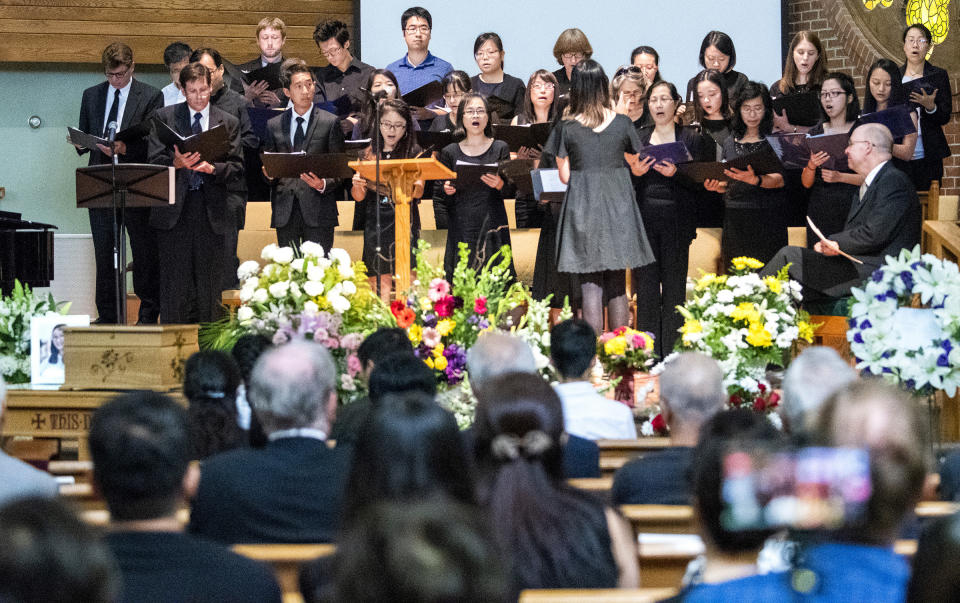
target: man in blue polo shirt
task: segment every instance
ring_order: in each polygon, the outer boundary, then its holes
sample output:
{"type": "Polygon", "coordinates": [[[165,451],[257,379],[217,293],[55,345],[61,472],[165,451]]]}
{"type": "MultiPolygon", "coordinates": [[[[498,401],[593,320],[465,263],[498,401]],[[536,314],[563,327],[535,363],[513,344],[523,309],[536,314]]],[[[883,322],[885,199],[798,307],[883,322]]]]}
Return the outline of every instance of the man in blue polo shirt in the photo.
{"type": "Polygon", "coordinates": [[[405,56],[387,66],[387,69],[395,75],[398,81],[401,95],[405,94],[422,86],[433,80],[439,81],[454,68],[450,63],[431,54],[428,49],[431,37],[432,19],[430,12],[421,7],[412,7],[403,12],[401,19],[402,30],[408,51],[405,56]]]}

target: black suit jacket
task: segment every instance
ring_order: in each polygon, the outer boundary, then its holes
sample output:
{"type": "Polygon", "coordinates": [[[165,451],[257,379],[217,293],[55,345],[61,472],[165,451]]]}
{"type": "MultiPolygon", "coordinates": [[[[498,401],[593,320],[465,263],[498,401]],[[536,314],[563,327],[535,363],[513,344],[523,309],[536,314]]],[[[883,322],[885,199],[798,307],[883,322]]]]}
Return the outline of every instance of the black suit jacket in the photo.
{"type": "Polygon", "coordinates": [[[352,456],[350,447],[328,448],[326,442],[310,438],[292,437],[269,442],[264,449],[237,449],[208,458],[202,463],[200,485],[192,503],[189,531],[200,536],[225,543],[262,542],[289,543],[320,543],[334,541],[340,521],[343,490],[352,456]]]}
{"type": "MultiPolygon", "coordinates": [[[[138,124],[151,117],[159,109],[163,107],[163,95],[159,89],[139,81],[134,78],[125,104],[123,116],[119,127],[119,131],[138,124]]],[[[83,91],[79,121],[79,130],[99,137],[105,128],[104,119],[107,108],[108,91],[112,90],[107,81],[89,88],[83,91]]],[[[146,163],[148,159],[148,148],[147,137],[126,143],[127,152],[118,156],[121,163],[146,163]]],[[[110,158],[98,150],[91,151],[88,165],[98,165],[110,163],[110,158]]],[[[82,155],[89,151],[79,148],[78,153],[82,155]]],[[[109,102],[113,102],[111,91],[109,102]]]]}
{"type": "MultiPolygon", "coordinates": [[[[952,97],[949,78],[946,70],[924,62],[923,77],[932,77],[933,84],[937,91],[935,98],[936,110],[932,113],[928,113],[924,108],[920,107],[920,126],[924,155],[928,159],[941,159],[951,156],[951,151],[943,131],[943,126],[950,121],[952,109],[952,97]]],[[[907,64],[903,64],[900,69],[901,75],[905,72],[907,64]]]]}
{"type": "MultiPolygon", "coordinates": [[[[239,124],[242,150],[245,168],[249,169],[252,159],[258,156],[260,141],[253,129],[248,110],[254,104],[244,96],[235,92],[224,85],[216,94],[211,97],[211,103],[225,112],[238,118],[239,124]]],[[[240,178],[229,185],[228,190],[239,193],[246,193],[248,178],[240,178]]],[[[245,201],[247,196],[243,195],[241,201],[245,201]]]]}
{"type": "MultiPolygon", "coordinates": [[[[228,188],[243,176],[239,120],[211,104],[208,129],[223,124],[227,129],[230,141],[230,148],[226,156],[213,163],[215,170],[214,175],[204,175],[204,185],[201,190],[205,203],[208,219],[213,231],[218,234],[225,234],[236,225],[235,213],[227,209],[228,188]]],[[[169,230],[177,224],[186,196],[192,171],[187,169],[177,169],[176,174],[176,204],[151,208],[150,225],[161,230],[169,230]]],[[[161,108],[155,117],[183,136],[191,136],[191,124],[190,109],[186,102],[161,108]]],[[[161,142],[157,133],[158,126],[154,125],[149,138],[149,163],[168,166],[173,164],[173,151],[161,142]]]]}
{"type": "Polygon", "coordinates": [[[856,265],[858,274],[864,279],[881,265],[887,255],[896,255],[904,248],[911,249],[920,242],[921,210],[916,192],[910,178],[888,161],[878,172],[861,201],[854,199],[843,230],[829,237],[839,244],[840,249],[862,260],[864,264],[856,265]]]}
{"type": "MultiPolygon", "coordinates": [[[[327,178],[324,193],[320,193],[298,178],[282,178],[275,182],[272,197],[272,210],[271,227],[284,227],[290,220],[294,199],[298,200],[304,221],[308,227],[337,226],[337,211],[335,189],[338,180],[327,178]]],[[[309,120],[303,150],[309,154],[339,153],[344,151],[344,139],[339,120],[329,113],[314,107],[309,120]]],[[[280,115],[268,120],[267,133],[264,143],[264,151],[286,153],[293,152],[291,137],[291,123],[292,109],[288,109],[280,115]]]]}

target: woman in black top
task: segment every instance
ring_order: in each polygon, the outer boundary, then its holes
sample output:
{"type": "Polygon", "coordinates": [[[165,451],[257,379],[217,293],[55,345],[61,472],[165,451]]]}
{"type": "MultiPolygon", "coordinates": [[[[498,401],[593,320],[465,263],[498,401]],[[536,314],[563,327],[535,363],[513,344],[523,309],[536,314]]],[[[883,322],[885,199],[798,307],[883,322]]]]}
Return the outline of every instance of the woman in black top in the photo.
{"type": "MultiPolygon", "coordinates": [[[[369,188],[373,185],[355,173],[350,194],[355,201],[362,201],[366,212],[364,234],[363,258],[372,287],[376,287],[379,278],[380,296],[386,301],[391,300],[392,276],[395,272],[395,253],[394,206],[386,189],[379,193],[369,188]],[[377,231],[379,211],[379,253],[377,231]]],[[[401,100],[384,100],[381,108],[379,156],[382,160],[411,158],[420,153],[413,132],[412,118],[408,105],[401,100]]],[[[414,187],[413,196],[415,201],[410,204],[411,246],[411,263],[413,263],[413,250],[419,237],[420,223],[417,203],[423,192],[423,181],[418,181],[414,187]]],[[[363,155],[365,160],[373,160],[377,151],[372,142],[363,155]]]]}
{"type": "MultiPolygon", "coordinates": [[[[376,116],[376,103],[374,95],[387,99],[399,99],[399,85],[393,73],[385,69],[377,69],[372,71],[366,83],[366,89],[370,92],[363,105],[360,116],[351,133],[350,140],[373,139],[373,126],[376,116]]],[[[367,210],[365,201],[361,200],[355,203],[352,230],[364,230],[367,210]]]]}
{"type": "MultiPolygon", "coordinates": [[[[826,73],[826,60],[821,42],[815,33],[808,31],[799,31],[791,41],[783,72],[783,77],[771,86],[770,93],[772,99],[787,95],[819,90],[826,73]]],[[[774,113],[774,131],[797,131],[801,126],[790,123],[785,112],[780,114],[774,113]]]]}
{"type": "Polygon", "coordinates": [[[633,122],[635,127],[640,127],[652,124],[652,118],[645,114],[644,95],[648,87],[641,68],[631,65],[618,68],[611,82],[611,98],[616,112],[625,115],[633,122]]]}
{"type": "MultiPolygon", "coordinates": [[[[692,181],[677,173],[676,165],[667,161],[654,163],[643,177],[633,179],[647,236],[657,261],[633,271],[634,289],[637,295],[636,326],[638,330],[651,332],[654,336],[655,353],[662,355],[672,352],[679,328],[684,322],[675,308],[685,302],[689,246],[696,235],[694,191],[697,187],[692,181]]],[[[699,155],[700,136],[694,128],[677,125],[674,120],[676,111],[682,100],[673,83],[662,81],[653,85],[647,92],[646,113],[650,115],[655,125],[638,129],[638,136],[643,147],[682,141],[693,157],[699,155]]]]}
{"type": "MultiPolygon", "coordinates": [[[[440,189],[447,208],[449,224],[444,261],[444,266],[448,280],[452,279],[454,269],[458,261],[459,243],[464,242],[468,245],[470,266],[478,269],[487,263],[502,246],[510,244],[509,228],[503,199],[513,194],[513,188],[497,173],[483,175],[479,187],[465,187],[452,180],[444,181],[440,189]]],[[[472,91],[465,95],[457,111],[457,134],[461,139],[459,143],[451,143],[440,152],[439,160],[454,171],[458,163],[475,164],[495,164],[510,158],[509,147],[505,142],[493,139],[488,107],[485,97],[472,91]]]]}
{"type": "Polygon", "coordinates": [[[558,38],[553,49],[553,56],[562,67],[552,73],[557,78],[557,97],[568,95],[570,90],[573,68],[583,60],[589,60],[592,56],[592,46],[584,33],[579,28],[571,28],[563,31],[558,38]]]}
{"type": "Polygon", "coordinates": [[[645,46],[639,46],[632,51],[630,62],[631,64],[640,68],[648,86],[663,80],[659,71],[659,54],[653,47],[645,46]]]}
{"type": "MultiPolygon", "coordinates": [[[[721,73],[729,98],[733,103],[737,98],[740,91],[749,79],[743,74],[732,69],[736,63],[736,52],[732,40],[726,33],[718,31],[711,31],[705,37],[702,42],[699,54],[699,63],[705,69],[715,69],[721,73]]],[[[692,102],[695,98],[696,76],[688,82],[685,98],[687,102],[692,102]]]]}
{"type": "Polygon", "coordinates": [[[926,89],[911,92],[908,99],[916,109],[915,113],[919,115],[919,138],[911,160],[904,167],[918,190],[927,191],[932,180],[942,181],[943,175],[943,159],[952,155],[942,128],[949,122],[952,111],[952,97],[949,78],[946,71],[927,62],[925,58],[932,42],[931,32],[922,24],[912,24],[905,29],[903,35],[905,62],[900,68],[903,84],[924,76],[932,81],[926,89]]]}
{"type": "MultiPolygon", "coordinates": [[[[701,137],[699,161],[719,161],[723,159],[723,144],[731,134],[730,124],[732,115],[722,75],[719,71],[710,69],[701,72],[695,79],[694,124],[699,126],[701,137]]],[[[709,228],[718,228],[722,226],[723,216],[723,195],[715,192],[703,191],[700,195],[696,210],[698,227],[709,228]]]]}
{"type": "MultiPolygon", "coordinates": [[[[820,167],[831,158],[826,152],[812,154],[802,172],[802,185],[811,190],[807,214],[824,235],[829,236],[843,230],[852,200],[864,178],[851,171],[843,172],[820,167]]],[[[820,99],[824,120],[809,131],[809,135],[849,133],[859,113],[859,102],[853,80],[843,72],[829,73],[821,86],[820,99]]],[[[819,237],[807,226],[807,246],[812,249],[819,237]]]]}
{"type": "MultiPolygon", "coordinates": [[[[428,131],[433,132],[453,132],[456,128],[456,116],[458,108],[465,94],[471,91],[471,82],[467,73],[461,70],[454,70],[447,74],[441,81],[441,85],[444,91],[443,97],[445,107],[451,111],[444,116],[433,119],[428,131]]],[[[427,181],[427,195],[432,198],[436,230],[448,230],[448,219],[445,202],[439,198],[439,185],[432,181],[427,181]]]]}
{"type": "Polygon", "coordinates": [[[504,52],[501,38],[495,33],[489,32],[478,35],[474,44],[474,57],[481,72],[471,78],[472,90],[488,98],[494,96],[506,102],[505,106],[491,118],[494,123],[507,122],[514,117],[522,104],[525,94],[525,87],[521,80],[504,72],[504,52]]]}
{"type": "MultiPolygon", "coordinates": [[[[729,181],[706,180],[703,184],[707,190],[723,192],[725,205],[721,246],[724,267],[735,257],[748,256],[767,263],[781,247],[786,246],[788,241],[783,192],[784,179],[782,173],[756,174],[751,165],[745,170],[731,168],[724,171],[729,181]]],[[[729,160],[771,148],[764,137],[772,132],[772,104],[765,84],[748,82],[735,104],[732,125],[733,135],[726,140],[723,146],[724,159],[729,160]]]]}
{"type": "MultiPolygon", "coordinates": [[[[551,123],[555,116],[555,102],[556,79],[550,72],[541,69],[535,72],[529,79],[522,104],[518,107],[518,111],[511,121],[511,125],[527,126],[537,123],[551,123]]],[[[517,228],[538,228],[542,226],[544,214],[533,196],[518,192],[515,202],[515,216],[517,228]]],[[[541,149],[537,148],[520,147],[516,155],[517,159],[529,159],[534,161],[534,168],[542,167],[544,168],[555,167],[555,163],[552,159],[544,166],[541,161],[541,149]]]]}
{"type": "MultiPolygon", "coordinates": [[[[907,93],[901,81],[901,76],[897,65],[891,60],[882,58],[875,61],[868,70],[863,107],[863,113],[868,114],[907,104],[907,93]]],[[[918,141],[917,131],[900,137],[894,138],[892,150],[893,162],[902,171],[909,173],[908,163],[913,159],[918,141]]],[[[919,127],[919,121],[915,111],[910,113],[915,127],[919,127]]]]}

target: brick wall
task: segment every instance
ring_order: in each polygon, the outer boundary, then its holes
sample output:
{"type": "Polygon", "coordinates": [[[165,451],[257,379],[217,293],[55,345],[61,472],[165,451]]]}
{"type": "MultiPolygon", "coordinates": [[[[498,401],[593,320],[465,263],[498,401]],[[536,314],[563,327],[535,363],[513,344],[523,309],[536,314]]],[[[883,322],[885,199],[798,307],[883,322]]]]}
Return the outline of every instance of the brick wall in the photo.
{"type": "MultiPolygon", "coordinates": [[[[862,100],[866,70],[872,62],[881,56],[860,32],[843,1],[837,0],[788,0],[788,23],[790,36],[801,30],[809,30],[817,33],[824,47],[828,62],[828,69],[847,72],[853,77],[862,100]]],[[[944,161],[945,170],[941,193],[947,195],[960,195],[960,76],[951,73],[951,86],[953,94],[953,114],[950,122],[943,128],[953,155],[944,161]]]]}

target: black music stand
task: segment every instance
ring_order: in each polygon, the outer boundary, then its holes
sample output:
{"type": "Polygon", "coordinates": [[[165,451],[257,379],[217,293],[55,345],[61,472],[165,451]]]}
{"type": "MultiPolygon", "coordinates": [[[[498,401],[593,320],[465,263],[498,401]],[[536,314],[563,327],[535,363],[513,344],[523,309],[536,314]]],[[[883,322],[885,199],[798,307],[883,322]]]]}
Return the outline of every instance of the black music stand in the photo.
{"type": "Polygon", "coordinates": [[[77,168],[76,173],[76,192],[78,208],[110,208],[114,210],[115,225],[113,234],[114,242],[114,263],[118,324],[123,325],[127,323],[126,302],[126,238],[123,211],[126,207],[150,207],[167,205],[175,203],[175,171],[174,167],[148,164],[106,164],[77,168]]]}

